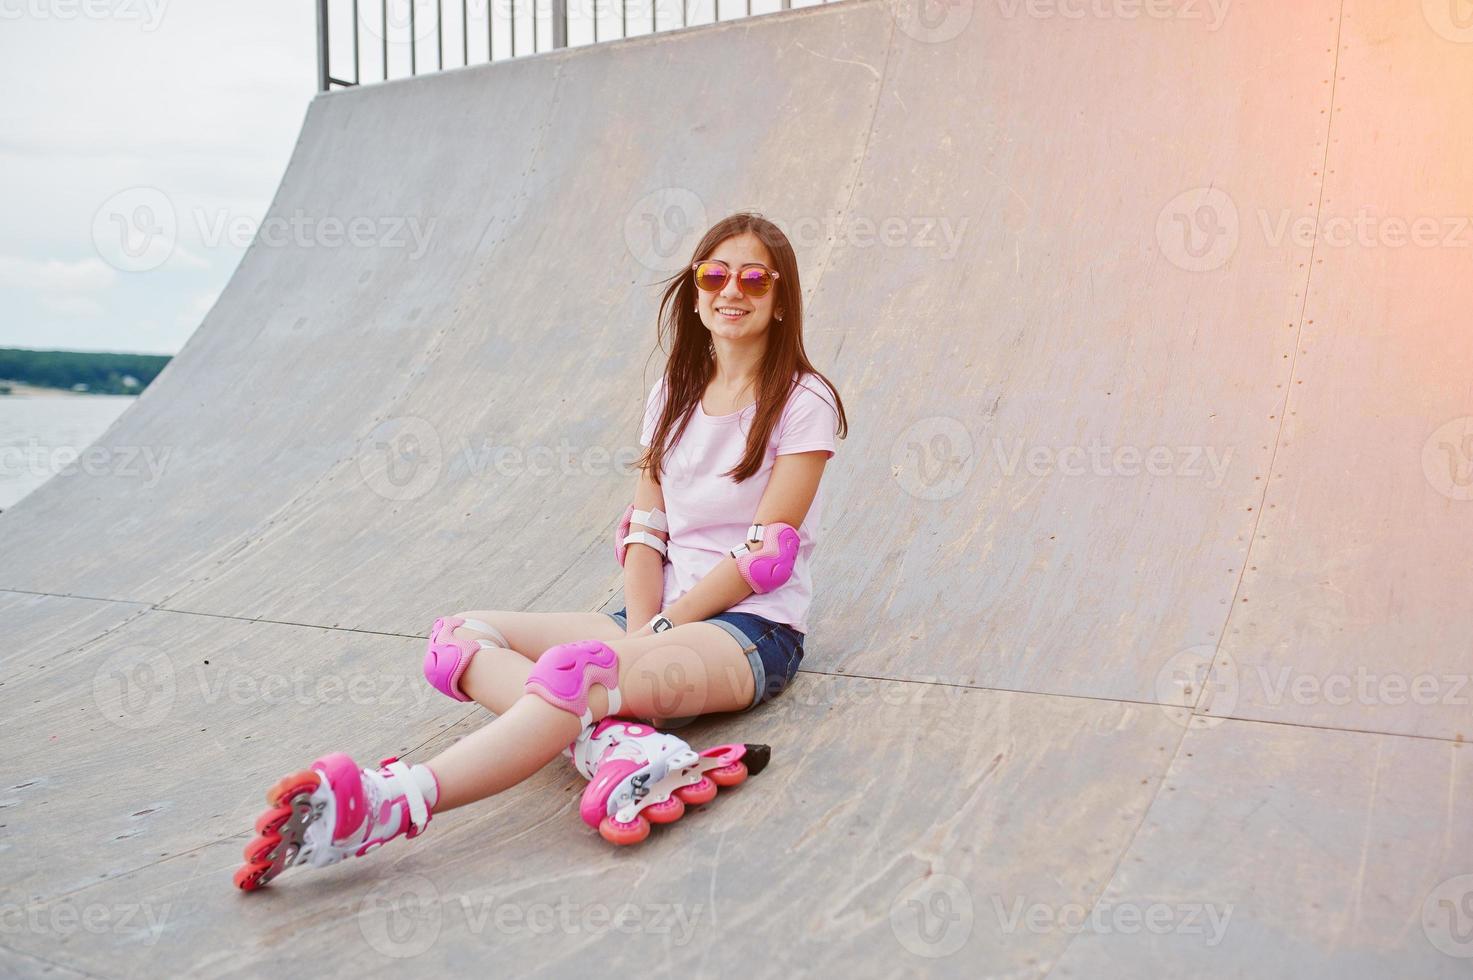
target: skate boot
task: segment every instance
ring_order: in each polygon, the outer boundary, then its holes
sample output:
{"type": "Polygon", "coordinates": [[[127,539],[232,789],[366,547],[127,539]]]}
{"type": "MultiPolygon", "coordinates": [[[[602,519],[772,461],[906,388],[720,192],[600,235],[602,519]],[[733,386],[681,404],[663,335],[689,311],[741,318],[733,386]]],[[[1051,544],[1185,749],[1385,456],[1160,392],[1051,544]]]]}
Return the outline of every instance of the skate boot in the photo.
{"type": "Polygon", "coordinates": [[[378,769],[359,768],[347,754],[331,753],[313,762],[312,767],[281,778],[267,793],[268,807],[255,822],[256,835],[244,848],[245,863],[235,872],[234,883],[244,891],[257,890],[290,866],[324,867],[350,856],[361,856],[402,834],[416,838],[426,827],[439,792],[432,772],[426,766],[408,766],[392,757],[382,761],[378,769]]]}
{"type": "Polygon", "coordinates": [[[590,783],[580,800],[580,816],[607,840],[618,845],[636,844],[648,836],[651,823],[670,823],[682,817],[686,806],[706,803],[716,796],[719,787],[734,787],[763,769],[770,759],[769,746],[731,743],[696,752],[682,739],[631,719],[609,717],[584,729],[565,753],[590,783]]]}

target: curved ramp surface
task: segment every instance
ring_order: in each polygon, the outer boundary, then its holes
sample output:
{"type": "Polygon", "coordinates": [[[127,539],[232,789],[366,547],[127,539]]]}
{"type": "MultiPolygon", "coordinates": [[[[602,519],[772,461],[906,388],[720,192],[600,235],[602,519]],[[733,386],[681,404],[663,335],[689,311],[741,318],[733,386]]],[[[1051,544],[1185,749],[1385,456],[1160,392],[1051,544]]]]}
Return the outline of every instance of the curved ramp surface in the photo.
{"type": "Polygon", "coordinates": [[[451,973],[723,975],[1459,977],[1473,957],[1473,779],[1467,755],[1473,532],[1473,343],[1469,343],[1473,37],[1448,5],[1316,0],[1289,5],[964,3],[897,11],[881,0],[845,2],[335,93],[314,100],[271,213],[423,231],[371,248],[255,244],[195,337],[99,445],[164,463],[56,478],[0,518],[6,772],[0,787],[0,972],[68,976],[451,973]],[[424,633],[434,616],[469,607],[598,610],[620,602],[608,541],[630,489],[640,407],[652,378],[656,287],[709,221],[749,206],[787,228],[800,254],[810,354],[846,398],[852,432],[828,467],[818,589],[803,671],[788,693],[759,711],[692,724],[691,741],[768,741],[775,761],[763,776],[638,848],[614,852],[576,820],[582,778],[558,763],[494,800],[443,816],[424,839],[242,897],[229,882],[265,785],[325,750],[420,759],[488,721],[484,711],[442,699],[419,679],[424,633]],[[730,109],[749,100],[767,108],[760,125],[730,109]]]}

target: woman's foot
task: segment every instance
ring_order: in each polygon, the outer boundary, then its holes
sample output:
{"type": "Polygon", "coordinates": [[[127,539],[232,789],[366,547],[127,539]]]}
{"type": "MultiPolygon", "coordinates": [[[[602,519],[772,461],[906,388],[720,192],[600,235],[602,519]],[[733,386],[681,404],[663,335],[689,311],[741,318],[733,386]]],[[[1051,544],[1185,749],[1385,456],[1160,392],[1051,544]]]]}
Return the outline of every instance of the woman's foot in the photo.
{"type": "Polygon", "coordinates": [[[263,886],[290,866],[324,867],[350,856],[360,856],[403,834],[413,838],[424,831],[439,795],[434,773],[423,765],[408,766],[394,758],[384,759],[377,770],[358,767],[348,755],[334,752],[315,761],[309,769],[290,774],[277,782],[267,793],[268,807],[255,822],[256,834],[244,849],[245,864],[235,873],[235,884],[246,892],[263,886]]]}

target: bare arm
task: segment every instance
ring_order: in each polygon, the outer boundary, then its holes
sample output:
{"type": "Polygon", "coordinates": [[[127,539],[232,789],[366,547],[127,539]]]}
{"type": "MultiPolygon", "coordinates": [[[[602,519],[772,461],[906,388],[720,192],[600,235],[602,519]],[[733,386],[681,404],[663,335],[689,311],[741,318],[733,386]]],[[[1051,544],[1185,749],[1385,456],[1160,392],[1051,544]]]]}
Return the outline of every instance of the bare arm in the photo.
{"type": "MultiPolygon", "coordinates": [[[[816,495],[828,456],[826,451],[777,455],[753,523],[766,524],[782,522],[798,527],[802,524],[816,495]]],[[[726,610],[752,594],[752,590],[738,570],[736,560],[728,554],[689,591],[663,612],[676,625],[699,621],[726,610]]],[[[629,625],[648,623],[654,612],[641,619],[635,619],[634,606],[629,605],[629,625]]]]}

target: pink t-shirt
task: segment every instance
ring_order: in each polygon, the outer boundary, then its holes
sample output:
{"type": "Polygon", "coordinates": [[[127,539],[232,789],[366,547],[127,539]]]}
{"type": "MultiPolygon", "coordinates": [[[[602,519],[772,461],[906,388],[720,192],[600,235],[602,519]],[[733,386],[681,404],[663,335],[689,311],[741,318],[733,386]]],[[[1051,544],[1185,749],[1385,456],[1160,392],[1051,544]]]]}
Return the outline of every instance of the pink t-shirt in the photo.
{"type": "MultiPolygon", "coordinates": [[[[709,416],[698,401],[684,434],[666,455],[662,484],[669,534],[662,609],[679,599],[744,540],[755,516],[777,455],[822,450],[834,455],[838,420],[827,386],[810,374],[790,393],[757,474],[739,484],[723,474],[739,464],[756,411],[756,404],[728,416],[709,416]]],[[[754,593],[728,610],[755,614],[807,633],[806,616],[812,600],[811,557],[821,522],[824,493],[822,481],[799,532],[800,548],[791,578],[767,594],[754,593]]],[[[648,395],[640,442],[649,447],[665,400],[665,382],[663,374],[648,395]]]]}

